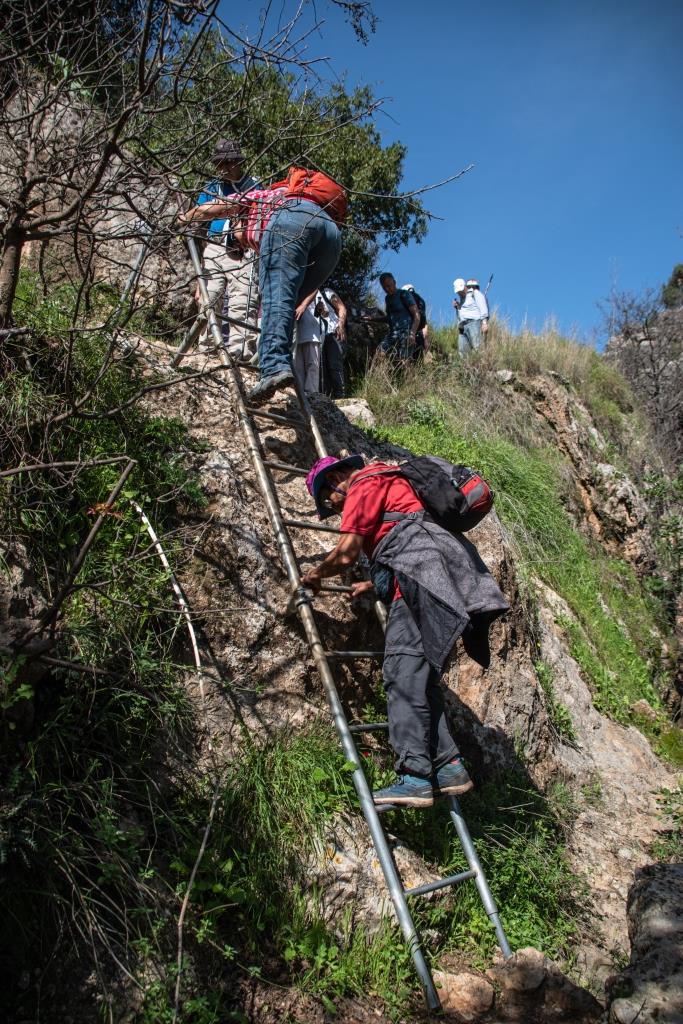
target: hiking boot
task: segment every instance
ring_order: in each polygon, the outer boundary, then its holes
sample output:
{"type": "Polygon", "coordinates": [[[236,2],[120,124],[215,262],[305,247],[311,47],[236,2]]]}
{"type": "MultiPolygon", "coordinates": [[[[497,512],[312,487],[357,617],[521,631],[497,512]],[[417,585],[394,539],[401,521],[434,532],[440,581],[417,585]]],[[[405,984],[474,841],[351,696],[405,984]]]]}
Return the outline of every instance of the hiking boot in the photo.
{"type": "Polygon", "coordinates": [[[395,784],[373,792],[373,800],[378,807],[387,804],[416,807],[427,807],[432,806],[434,799],[432,785],[430,780],[406,774],[398,775],[395,784]]]}
{"type": "Polygon", "coordinates": [[[247,402],[253,406],[260,406],[269,400],[278,391],[289,386],[293,386],[295,379],[291,369],[287,369],[268,377],[262,378],[257,385],[248,392],[247,397],[247,402]]]}
{"type": "Polygon", "coordinates": [[[473,788],[473,783],[461,759],[455,759],[440,768],[434,776],[434,789],[437,795],[455,795],[465,793],[473,788]]]}

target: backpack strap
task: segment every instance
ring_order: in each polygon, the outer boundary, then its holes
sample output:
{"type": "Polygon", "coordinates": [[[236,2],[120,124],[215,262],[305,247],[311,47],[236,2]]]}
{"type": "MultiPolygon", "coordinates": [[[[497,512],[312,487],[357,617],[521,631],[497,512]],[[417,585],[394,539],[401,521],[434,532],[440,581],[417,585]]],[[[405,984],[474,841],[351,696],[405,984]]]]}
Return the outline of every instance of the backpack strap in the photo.
{"type": "MultiPolygon", "coordinates": [[[[416,301],[412,302],[408,302],[408,297],[404,290],[400,289],[401,300],[407,312],[410,312],[410,307],[413,305],[417,305],[416,301]]],[[[419,305],[418,310],[419,312],[419,305]]]]}
{"type": "Polygon", "coordinates": [[[351,481],[347,493],[355,484],[371,478],[393,474],[403,475],[401,468],[397,466],[390,469],[379,470],[366,474],[351,481]]]}
{"type": "Polygon", "coordinates": [[[385,512],[382,517],[382,522],[397,522],[405,520],[422,521],[426,519],[431,520],[425,509],[409,513],[393,512],[385,512]]]}

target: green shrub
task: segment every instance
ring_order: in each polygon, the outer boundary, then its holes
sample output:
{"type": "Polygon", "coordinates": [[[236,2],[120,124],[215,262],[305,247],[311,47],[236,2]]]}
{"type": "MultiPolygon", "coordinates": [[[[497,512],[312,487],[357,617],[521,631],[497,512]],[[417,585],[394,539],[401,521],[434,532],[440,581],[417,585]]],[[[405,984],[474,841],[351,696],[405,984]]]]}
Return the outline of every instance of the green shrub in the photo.
{"type": "MultiPolygon", "coordinates": [[[[90,331],[75,306],[76,292],[67,285],[53,290],[44,302],[32,275],[22,275],[16,318],[34,331],[21,339],[26,356],[0,382],[3,416],[0,450],[4,467],[37,462],[89,461],[122,454],[137,461],[117,506],[107,515],[70,596],[64,601],[51,655],[65,664],[40,673],[26,658],[3,657],[1,668],[0,853],[5,912],[0,932],[14,974],[54,965],[54,947],[60,942],[60,971],[97,970],[102,997],[108,997],[98,958],[112,955],[133,974],[148,954],[159,955],[169,932],[168,890],[157,887],[160,850],[174,847],[177,825],[174,814],[181,795],[191,790],[196,724],[183,678],[188,667],[179,665],[184,626],[165,571],[128,499],[134,498],[146,509],[175,564],[181,556],[179,545],[165,535],[176,527],[178,512],[203,501],[192,471],[187,468],[188,439],[182,423],[150,416],[134,400],[146,378],[118,358],[101,373],[111,339],[104,331],[90,331]],[[82,415],[68,415],[71,403],[91,391],[82,415]]],[[[119,474],[122,462],[72,471],[20,473],[3,481],[0,491],[0,523],[7,541],[24,543],[44,593],[54,595],[119,474]]],[[[9,986],[0,995],[0,1011],[15,1019],[14,994],[9,986]]]]}

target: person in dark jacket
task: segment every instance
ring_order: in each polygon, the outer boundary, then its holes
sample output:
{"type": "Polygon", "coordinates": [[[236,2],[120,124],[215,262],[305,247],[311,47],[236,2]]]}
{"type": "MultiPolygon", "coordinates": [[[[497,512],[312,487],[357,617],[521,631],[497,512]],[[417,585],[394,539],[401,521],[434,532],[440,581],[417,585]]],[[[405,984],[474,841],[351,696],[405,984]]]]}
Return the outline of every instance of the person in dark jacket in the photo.
{"type": "MultiPolygon", "coordinates": [[[[329,457],[316,461],[306,480],[321,518],[341,513],[341,540],[322,562],[303,577],[302,584],[317,593],[323,579],[345,572],[363,553],[370,559],[372,579],[386,588],[380,597],[390,603],[383,668],[388,710],[389,737],[396,755],[397,782],[372,794],[377,805],[394,804],[420,807],[432,805],[435,795],[459,794],[473,788],[448,725],[440,679],[447,659],[459,636],[467,652],[482,664],[488,665],[488,629],[491,622],[510,607],[471,542],[440,527],[428,517],[413,488],[396,467],[378,463],[366,466],[360,454],[340,459],[329,457]]],[[[355,583],[352,597],[373,588],[373,582],[355,583]]]]}

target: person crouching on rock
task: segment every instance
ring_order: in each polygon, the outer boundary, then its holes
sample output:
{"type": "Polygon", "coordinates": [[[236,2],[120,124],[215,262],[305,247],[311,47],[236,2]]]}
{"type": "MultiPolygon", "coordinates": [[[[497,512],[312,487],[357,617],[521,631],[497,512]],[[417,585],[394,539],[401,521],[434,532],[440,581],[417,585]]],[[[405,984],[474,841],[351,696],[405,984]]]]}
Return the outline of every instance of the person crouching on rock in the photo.
{"type": "Polygon", "coordinates": [[[453,646],[460,635],[467,652],[486,668],[489,662],[488,631],[491,622],[510,607],[474,547],[462,534],[451,533],[432,520],[398,467],[377,462],[366,467],[360,454],[340,459],[329,457],[317,460],[305,481],[321,519],[341,513],[341,540],[322,562],[302,577],[302,584],[317,594],[322,580],[345,572],[363,552],[370,559],[372,580],[353,585],[352,598],[373,587],[390,608],[385,640],[383,676],[387,698],[389,738],[395,753],[396,783],[373,793],[374,803],[421,807],[433,805],[434,796],[464,793],[473,787],[448,725],[440,679],[453,646]]]}
{"type": "Polygon", "coordinates": [[[262,405],[278,391],[295,383],[291,357],[296,306],[303,297],[317,291],[334,271],[341,253],[341,234],[339,228],[327,211],[311,199],[288,195],[287,182],[265,189],[252,189],[238,196],[231,196],[196,207],[178,219],[181,224],[229,216],[236,219],[233,236],[242,246],[259,252],[259,283],[261,298],[261,331],[258,346],[259,382],[246,396],[251,405],[262,405]]]}

